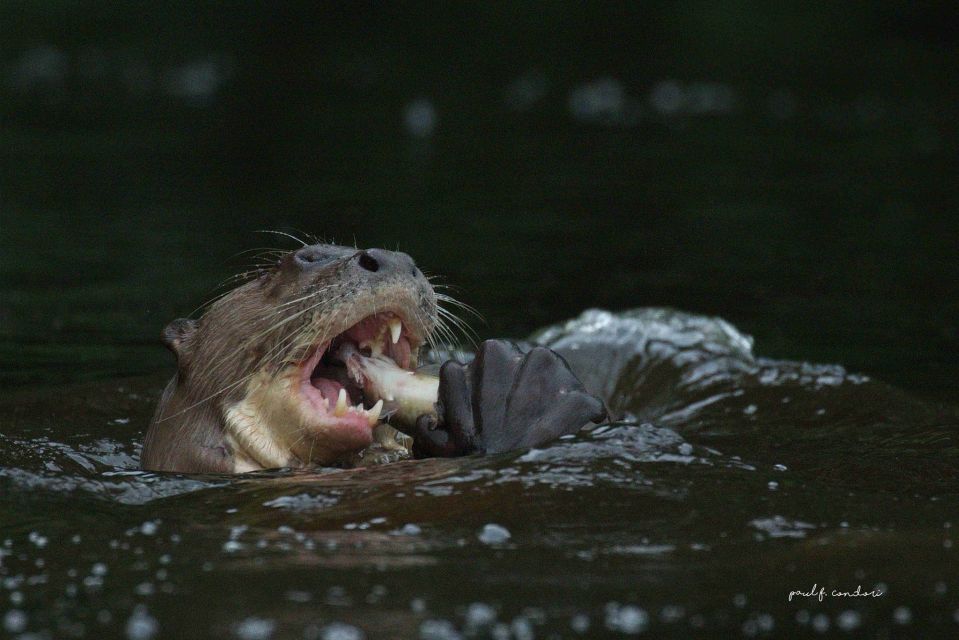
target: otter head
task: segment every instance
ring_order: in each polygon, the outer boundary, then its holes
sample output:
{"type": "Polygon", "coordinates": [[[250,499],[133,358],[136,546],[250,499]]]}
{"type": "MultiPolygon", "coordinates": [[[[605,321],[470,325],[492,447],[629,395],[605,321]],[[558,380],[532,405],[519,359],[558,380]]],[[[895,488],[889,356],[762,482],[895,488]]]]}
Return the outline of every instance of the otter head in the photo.
{"type": "Polygon", "coordinates": [[[187,471],[238,471],[285,466],[327,464],[370,445],[383,403],[370,403],[337,356],[344,346],[385,356],[407,371],[416,367],[418,350],[433,332],[437,314],[436,293],[409,255],[378,249],[364,250],[316,243],[285,254],[273,268],[225,295],[209,307],[199,320],[174,320],[163,332],[164,343],[177,355],[178,372],[163,396],[144,443],[142,466],[149,469],[187,471]]]}

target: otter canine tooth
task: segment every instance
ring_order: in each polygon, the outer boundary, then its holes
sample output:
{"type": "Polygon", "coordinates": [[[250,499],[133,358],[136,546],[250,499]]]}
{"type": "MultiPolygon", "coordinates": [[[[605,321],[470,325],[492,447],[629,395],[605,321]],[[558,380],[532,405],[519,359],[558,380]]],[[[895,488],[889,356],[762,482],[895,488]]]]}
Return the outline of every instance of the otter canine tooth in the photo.
{"type": "Polygon", "coordinates": [[[392,344],[397,344],[401,335],[402,325],[400,320],[394,318],[389,321],[389,326],[391,337],[392,344]]]}
{"type": "Polygon", "coordinates": [[[380,415],[384,404],[382,399],[379,399],[368,411],[368,417],[369,423],[371,427],[376,425],[379,420],[380,415]]]}
{"type": "Polygon", "coordinates": [[[340,417],[346,413],[347,409],[347,394],[344,388],[341,388],[338,397],[334,413],[335,416],[340,417]]]}

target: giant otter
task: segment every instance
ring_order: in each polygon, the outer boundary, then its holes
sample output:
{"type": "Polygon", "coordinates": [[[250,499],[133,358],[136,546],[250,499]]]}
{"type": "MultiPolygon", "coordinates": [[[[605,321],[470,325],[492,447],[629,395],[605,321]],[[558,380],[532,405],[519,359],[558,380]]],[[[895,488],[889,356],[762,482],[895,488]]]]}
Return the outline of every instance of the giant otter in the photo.
{"type": "Polygon", "coordinates": [[[163,342],[176,356],[177,372],[163,393],[146,436],[141,457],[142,468],[160,471],[237,473],[269,468],[338,464],[370,446],[384,419],[412,437],[412,452],[419,457],[491,453],[537,446],[606,416],[602,401],[587,393],[561,357],[543,346],[524,352],[507,340],[484,341],[469,365],[450,360],[441,366],[438,379],[414,374],[420,348],[435,340],[439,322],[437,297],[428,280],[406,253],[318,244],[287,252],[269,269],[219,299],[198,319],[176,319],[163,330],[163,342]]]}

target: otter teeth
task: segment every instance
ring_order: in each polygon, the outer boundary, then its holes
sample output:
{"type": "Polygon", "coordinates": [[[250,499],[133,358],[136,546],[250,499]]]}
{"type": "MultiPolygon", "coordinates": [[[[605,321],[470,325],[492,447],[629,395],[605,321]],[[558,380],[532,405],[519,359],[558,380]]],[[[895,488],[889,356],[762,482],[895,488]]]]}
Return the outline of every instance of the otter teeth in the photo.
{"type": "Polygon", "coordinates": [[[381,399],[367,411],[368,421],[370,426],[372,427],[376,425],[379,420],[380,415],[383,407],[383,400],[381,399]]]}
{"type": "Polygon", "coordinates": [[[348,406],[347,403],[347,394],[345,388],[340,388],[339,393],[334,411],[334,415],[337,417],[342,417],[347,411],[348,406]]]}
{"type": "Polygon", "coordinates": [[[402,322],[398,319],[394,318],[389,320],[388,324],[390,332],[392,344],[397,344],[401,335],[402,327],[402,322]]]}

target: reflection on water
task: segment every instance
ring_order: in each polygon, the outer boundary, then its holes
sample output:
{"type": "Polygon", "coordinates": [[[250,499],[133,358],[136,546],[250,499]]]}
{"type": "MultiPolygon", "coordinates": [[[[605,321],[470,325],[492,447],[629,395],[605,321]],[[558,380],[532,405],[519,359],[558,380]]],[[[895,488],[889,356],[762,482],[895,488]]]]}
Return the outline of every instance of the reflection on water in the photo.
{"type": "Polygon", "coordinates": [[[535,450],[482,458],[410,461],[352,470],[265,472],[242,477],[190,477],[136,471],[139,441],[162,380],[152,379],[35,391],[4,399],[0,461],[0,501],[9,517],[0,554],[9,603],[6,630],[51,629],[75,637],[126,633],[128,637],[180,636],[201,629],[213,637],[377,637],[384,633],[423,638],[497,637],[709,632],[750,636],[806,631],[952,628],[959,578],[952,557],[959,416],[838,368],[754,357],[751,340],[725,321],[657,308],[616,314],[594,310],[535,335],[567,355],[573,367],[629,420],[605,425],[535,450]],[[882,592],[866,598],[802,596],[815,584],[840,592],[882,592]]]}

